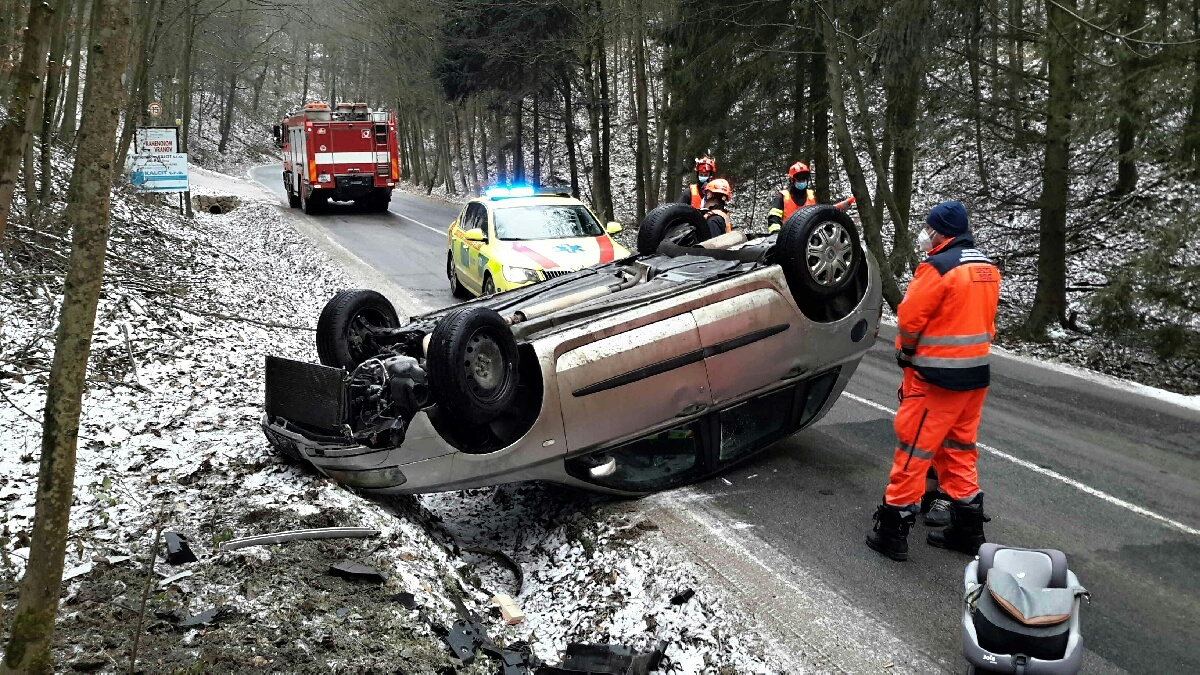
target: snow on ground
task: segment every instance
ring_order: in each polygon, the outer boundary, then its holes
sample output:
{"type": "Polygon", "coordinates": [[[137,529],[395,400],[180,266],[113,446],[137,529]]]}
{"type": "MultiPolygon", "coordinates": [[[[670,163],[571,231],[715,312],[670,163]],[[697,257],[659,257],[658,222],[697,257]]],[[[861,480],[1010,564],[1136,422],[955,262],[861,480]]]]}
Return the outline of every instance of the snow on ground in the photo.
{"type": "MultiPolygon", "coordinates": [[[[625,505],[547,486],[523,485],[410,498],[371,499],[275,457],[260,430],[263,361],[267,353],[315,361],[312,329],[322,304],[349,279],[286,222],[284,211],[238,179],[195,170],[196,193],[239,193],[244,205],[225,215],[198,214],[190,223],[152,199],[116,193],[109,265],[98,314],[81,428],[74,503],[56,653],[60,663],[75,669],[127,670],[135,625],[145,621],[137,661],[145,669],[329,671],[405,668],[406,672],[493,672],[487,659],[467,668],[452,658],[437,631],[456,617],[449,597],[462,594],[498,641],[526,640],[544,660],[555,662],[569,641],[619,642],[645,648],[665,639],[672,672],[797,672],[784,656],[773,653],[745,629],[750,620],[720,604],[692,567],[652,537],[653,525],[627,513],[625,505]],[[378,528],[379,537],[301,542],[218,552],[219,542],[248,535],[324,525],[378,528]],[[177,566],[166,563],[161,545],[152,568],[147,564],[159,528],[186,534],[199,561],[177,566]],[[382,585],[331,577],[329,566],[346,560],[371,565],[391,575],[382,585]],[[462,550],[478,545],[510,554],[524,568],[525,588],[519,594],[492,556],[462,550]],[[488,601],[498,591],[512,594],[528,616],[523,624],[505,628],[488,601]],[[212,624],[183,628],[179,621],[214,608],[225,608],[212,624]],[[393,598],[400,592],[413,592],[421,611],[407,609],[393,598]],[[688,602],[674,606],[669,599],[686,586],[698,591],[688,602]]],[[[28,560],[39,452],[40,421],[61,289],[65,229],[52,221],[41,232],[14,229],[13,256],[0,267],[0,396],[0,566],[6,614],[15,607],[15,588],[28,560]]]]}

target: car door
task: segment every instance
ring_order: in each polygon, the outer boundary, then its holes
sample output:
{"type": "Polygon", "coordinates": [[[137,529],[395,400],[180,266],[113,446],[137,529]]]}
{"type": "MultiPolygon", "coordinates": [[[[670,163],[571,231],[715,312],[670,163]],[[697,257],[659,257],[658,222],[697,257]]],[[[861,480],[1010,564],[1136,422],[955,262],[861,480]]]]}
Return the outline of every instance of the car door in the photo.
{"type": "Polygon", "coordinates": [[[456,239],[457,250],[455,259],[459,276],[468,288],[478,291],[481,286],[481,278],[477,275],[475,262],[477,258],[475,252],[479,242],[467,241],[463,235],[466,231],[479,227],[479,214],[483,209],[478,203],[470,203],[466,208],[463,216],[460,220],[460,234],[456,239]]]}
{"type": "Polygon", "coordinates": [[[704,412],[712,403],[697,323],[690,313],[683,313],[630,330],[596,340],[565,352],[557,359],[556,367],[560,401],[569,452],[638,436],[704,412]]]}

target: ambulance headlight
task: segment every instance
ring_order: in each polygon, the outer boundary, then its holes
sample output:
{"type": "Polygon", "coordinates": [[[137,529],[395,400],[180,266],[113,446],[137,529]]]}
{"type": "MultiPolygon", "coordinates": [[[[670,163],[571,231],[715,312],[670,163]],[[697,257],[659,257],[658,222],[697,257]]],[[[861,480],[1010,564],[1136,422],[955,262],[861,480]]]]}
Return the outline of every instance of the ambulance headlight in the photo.
{"type": "Polygon", "coordinates": [[[331,182],[332,178],[330,174],[318,174],[318,182],[323,183],[331,182]]]}
{"type": "Polygon", "coordinates": [[[537,271],[532,269],[502,265],[502,272],[505,279],[511,283],[517,283],[534,282],[538,281],[537,271]]]}

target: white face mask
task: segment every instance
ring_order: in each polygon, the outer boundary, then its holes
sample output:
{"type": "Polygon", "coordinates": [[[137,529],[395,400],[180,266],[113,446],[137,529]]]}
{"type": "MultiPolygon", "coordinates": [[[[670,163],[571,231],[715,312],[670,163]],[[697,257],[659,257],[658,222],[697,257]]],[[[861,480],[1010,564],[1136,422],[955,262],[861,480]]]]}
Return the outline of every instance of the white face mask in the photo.
{"type": "Polygon", "coordinates": [[[918,245],[923,253],[928,253],[932,250],[933,246],[932,238],[927,229],[923,229],[918,236],[918,245]]]}

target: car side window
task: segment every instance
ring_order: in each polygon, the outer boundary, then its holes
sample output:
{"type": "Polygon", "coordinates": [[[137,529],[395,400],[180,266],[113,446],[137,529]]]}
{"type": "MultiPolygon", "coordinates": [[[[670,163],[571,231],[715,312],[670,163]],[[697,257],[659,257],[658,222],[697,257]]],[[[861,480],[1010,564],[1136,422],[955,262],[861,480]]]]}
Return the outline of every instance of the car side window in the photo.
{"type": "Polygon", "coordinates": [[[464,213],[460,226],[463,231],[467,231],[476,227],[475,222],[477,218],[477,204],[469,204],[464,213]]]}
{"type": "Polygon", "coordinates": [[[720,440],[719,461],[729,463],[789,434],[789,425],[796,389],[790,386],[782,390],[752,399],[720,412],[720,440]]]}

